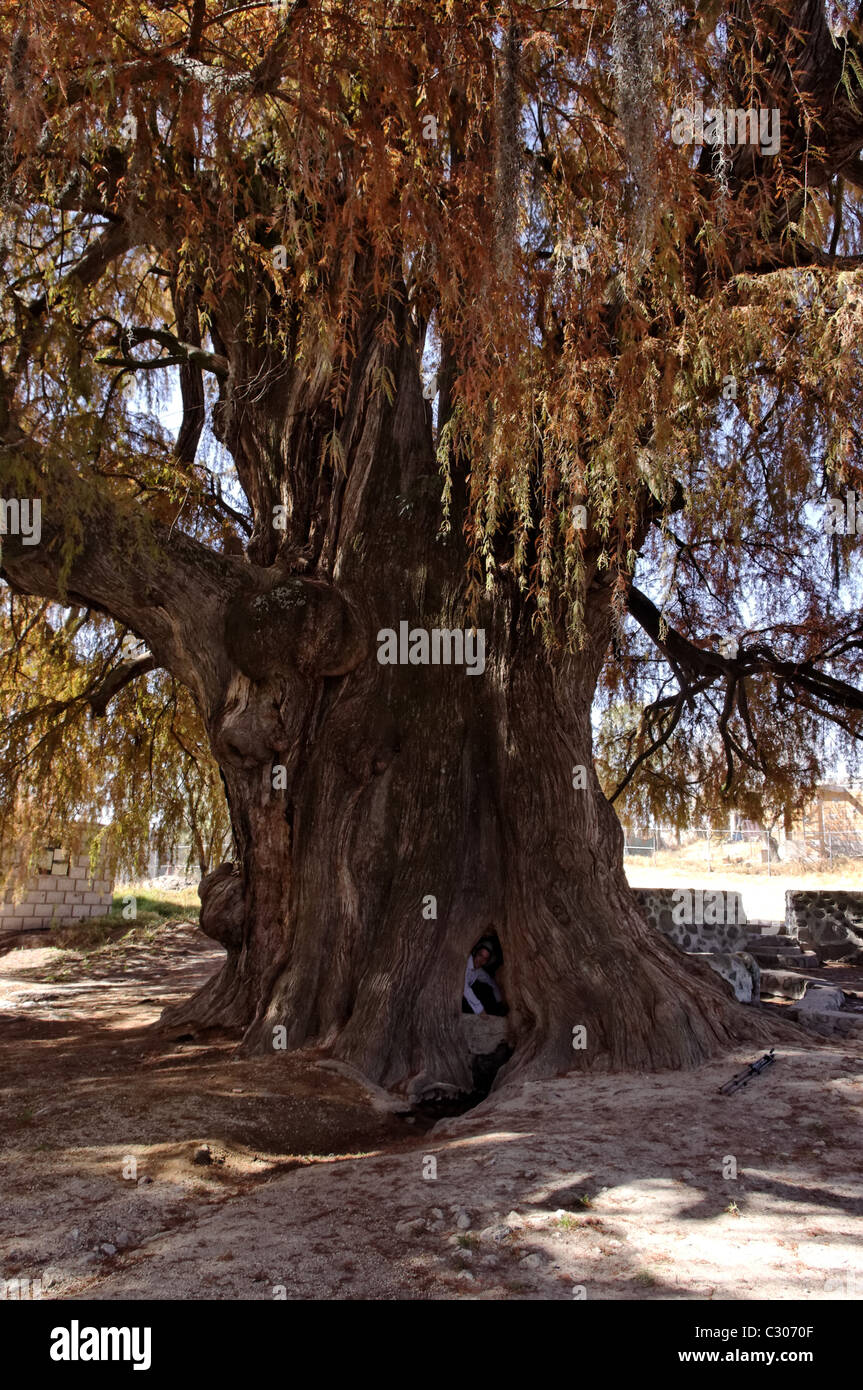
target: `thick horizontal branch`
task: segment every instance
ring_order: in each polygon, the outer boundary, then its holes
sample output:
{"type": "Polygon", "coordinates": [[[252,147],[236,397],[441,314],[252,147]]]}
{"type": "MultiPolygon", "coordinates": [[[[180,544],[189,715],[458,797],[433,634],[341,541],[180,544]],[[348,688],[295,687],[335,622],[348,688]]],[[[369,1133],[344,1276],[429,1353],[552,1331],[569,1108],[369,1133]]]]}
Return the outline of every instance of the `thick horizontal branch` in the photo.
{"type": "Polygon", "coordinates": [[[796,662],[782,658],[762,642],[749,648],[740,647],[736,657],[725,656],[708,648],[700,647],[668,625],[663,628],[663,617],[651,600],[633,585],[629,590],[628,610],[652,641],[678,668],[691,677],[710,675],[737,680],[757,674],[770,674],[793,689],[799,689],[823,701],[829,708],[863,711],[863,692],[848,682],[822,671],[811,661],[796,662]]]}
{"type": "MultiPolygon", "coordinates": [[[[98,281],[113,260],[122,255],[129,249],[130,243],[127,228],[123,222],[113,222],[103,229],[80,259],[68,269],[60,284],[60,291],[74,283],[86,288],[98,281]]],[[[31,319],[37,319],[45,313],[49,305],[49,296],[43,293],[29,304],[28,308],[31,319]]]]}
{"type": "Polygon", "coordinates": [[[821,268],[844,271],[860,268],[863,264],[863,255],[857,254],[842,255],[828,252],[800,240],[788,240],[780,246],[762,246],[756,249],[751,258],[744,263],[735,260],[734,276],[758,276],[762,278],[771,274],[792,269],[821,268]]]}
{"type": "Polygon", "coordinates": [[[228,379],[229,365],[226,358],[194,344],[181,341],[168,331],[151,328],[135,328],[122,334],[119,345],[122,351],[115,355],[111,349],[106,349],[96,354],[96,361],[103,365],[118,367],[128,370],[153,369],[172,366],[189,365],[211,372],[221,380],[228,379]],[[147,342],[156,342],[167,350],[168,355],[142,360],[134,358],[129,349],[147,342]]]}
{"type": "Polygon", "coordinates": [[[666,625],[660,612],[645,594],[632,585],[629,590],[627,605],[630,613],[658,648],[677,666],[693,676],[711,673],[720,676],[731,674],[735,665],[731,660],[710,649],[700,648],[674,629],[666,625]]]}
{"type": "MultiPolygon", "coordinates": [[[[32,495],[40,502],[41,532],[37,544],[25,544],[23,536],[4,535],[0,575],[15,591],[67,605],[77,604],[106,614],[143,637],[157,665],[165,667],[205,702],[211,692],[221,689],[226,673],[222,639],[225,606],[246,580],[246,567],[229,556],[217,554],[188,536],[115,499],[103,486],[87,482],[70,466],[53,461],[50,468],[36,469],[32,495]],[[70,541],[69,518],[75,518],[75,541],[70,541]]],[[[0,465],[0,496],[17,495],[20,486],[3,479],[9,467],[0,465]]]]}
{"type": "Polygon", "coordinates": [[[88,696],[88,702],[95,717],[103,717],[111,700],[127,685],[156,668],[156,663],[151,655],[124,662],[112,670],[99,687],[88,696]]]}

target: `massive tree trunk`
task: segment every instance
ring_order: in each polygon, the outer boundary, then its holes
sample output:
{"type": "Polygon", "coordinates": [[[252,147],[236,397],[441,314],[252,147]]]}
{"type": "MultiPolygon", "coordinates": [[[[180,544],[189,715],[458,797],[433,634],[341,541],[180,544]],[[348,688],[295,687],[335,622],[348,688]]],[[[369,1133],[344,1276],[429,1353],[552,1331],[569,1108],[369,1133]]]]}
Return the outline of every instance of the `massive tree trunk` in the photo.
{"type": "MultiPolygon", "coordinates": [[[[446,162],[478,165],[465,184],[446,177],[433,197],[444,211],[417,218],[424,194],[401,198],[395,159],[391,209],[384,208],[388,179],[371,177],[369,223],[362,213],[372,150],[355,93],[335,108],[319,150],[307,134],[256,158],[248,134],[258,99],[310,79],[292,28],[249,73],[156,55],[160,84],[175,70],[184,117],[158,149],[145,135],[119,146],[104,134],[115,118],[88,106],[90,85],[62,80],[10,107],[16,186],[47,206],[111,218],[60,282],[61,291],[14,303],[14,338],[0,382],[1,489],[11,498],[31,473],[43,503],[43,542],[31,549],[4,536],[1,574],[22,591],[106,613],[147,641],[153,660],[193,691],[224,778],[238,857],[202,884],[202,927],[227,945],[226,967],[191,1001],[165,1015],[165,1027],[223,1025],[242,1030],[246,1047],[270,1047],[279,1026],[293,1047],[316,1041],[386,1085],[469,1080],[458,1011],[466,952],[490,923],[502,940],[515,1050],[507,1078],[574,1066],[681,1066],[760,1028],[713,976],[647,930],[625,885],[620,830],[591,768],[590,703],[611,630],[611,587],[594,568],[586,602],[587,644],[579,656],[548,656],[532,624],[536,614],[503,568],[477,616],[485,634],[486,671],[472,676],[462,666],[380,665],[375,656],[379,629],[465,627],[463,498],[455,497],[453,534],[438,539],[440,484],[411,326],[439,299],[465,301],[449,322],[482,309],[482,273],[453,293],[473,256],[446,264],[454,233],[473,246],[484,230],[482,145],[478,114],[487,108],[472,46],[455,66],[446,162]],[[47,371],[46,424],[69,341],[75,390],[93,329],[124,324],[103,365],[139,372],[156,365],[129,354],[152,340],[167,348],[162,363],[180,365],[184,416],[173,463],[191,469],[206,409],[200,370],[220,382],[213,429],[230,453],[255,526],[244,556],[218,555],[183,531],[182,509],[167,526],[129,489],[69,460],[89,450],[90,414],[63,411],[43,430],[24,364],[47,371]],[[174,285],[177,334],[135,323],[140,301],[113,266],[147,247],[174,285]],[[429,230],[434,290],[391,284],[386,266],[421,262],[397,242],[406,218],[429,230]],[[240,247],[285,234],[298,261],[283,279],[240,247]],[[192,112],[216,99],[221,141],[199,161],[192,112]],[[106,157],[82,166],[80,134],[93,118],[106,157]],[[85,311],[75,296],[106,276],[106,300],[85,311]],[[38,128],[45,117],[36,160],[21,159],[38,128]],[[344,376],[346,389],[335,414],[330,387],[344,376]],[[272,528],[273,506],[285,506],[286,532],[272,528]],[[66,151],[58,135],[63,122],[76,134],[66,151]],[[298,187],[286,198],[294,158],[298,187]],[[571,1047],[579,1025],[587,1046],[571,1047]]],[[[799,3],[730,25],[730,102],[782,106],[782,173],[774,207],[747,241],[747,218],[726,228],[729,305],[740,304],[742,278],[786,265],[853,265],[800,240],[804,202],[838,174],[854,182],[862,133],[853,91],[841,85],[860,44],[836,40],[820,7],[799,3]]],[[[747,206],[749,175],[766,176],[759,153],[743,143],[726,171],[727,199],[747,206]]],[[[588,170],[574,203],[559,205],[556,170],[551,171],[549,232],[580,223],[595,174],[588,170]]],[[[718,290],[716,258],[699,260],[695,243],[684,254],[687,291],[708,300],[718,290]]],[[[608,352],[626,345],[618,333],[619,296],[608,282],[608,352]]],[[[596,324],[586,318],[586,359],[600,364],[605,349],[596,324]]],[[[136,52],[129,72],[156,81],[149,56],[136,52]]],[[[676,295],[656,300],[656,323],[679,309],[676,295]]],[[[492,316],[495,342],[516,344],[516,336],[492,316]]],[[[480,32],[493,82],[495,47],[480,32]]],[[[460,353],[473,390],[483,378],[460,353]]],[[[617,158],[597,178],[618,181],[617,158]]],[[[120,687],[110,679],[93,709],[120,687]]],[[[704,190],[713,155],[703,147],[704,190]]],[[[123,429],[118,452],[139,437],[123,429]]]]}
{"type": "MultiPolygon", "coordinates": [[[[202,927],[229,949],[225,968],[193,1000],[165,1014],[164,1027],[224,1025],[243,1028],[246,1049],[319,1044],[381,1084],[418,1090],[436,1081],[471,1086],[459,1004],[469,948],[490,924],[501,938],[515,1052],[503,1075],[547,1074],[576,1065],[656,1067],[688,1065],[757,1028],[712,973],[686,960],[643,924],[623,875],[621,830],[596,780],[591,757],[591,700],[611,630],[611,588],[596,579],[587,598],[588,644],[578,656],[548,656],[516,586],[503,577],[478,614],[485,637],[485,670],[470,675],[467,665],[381,664],[377,658],[379,629],[464,629],[465,547],[457,525],[445,540],[438,535],[440,485],[414,351],[406,342],[392,368],[397,387],[391,404],[378,388],[378,348],[372,338],[342,431],[347,467],[328,502],[327,528],[317,563],[301,574],[285,560],[249,568],[248,582],[225,609],[226,684],[204,711],[230,804],[239,859],[202,884],[202,927]],[[585,1028],[584,1048],[572,1044],[578,1026],[585,1028]]],[[[263,439],[274,425],[245,419],[248,438],[263,439]]]]}
{"type": "Polygon", "coordinates": [[[688,1065],[738,1039],[764,1034],[764,1025],[731,1000],[723,983],[647,929],[625,882],[620,828],[598,785],[591,760],[591,700],[612,627],[611,582],[593,565],[585,606],[586,644],[580,654],[548,654],[535,627],[536,611],[503,566],[476,614],[484,635],[485,666],[380,663],[377,635],[383,629],[463,630],[467,625],[464,469],[456,469],[452,532],[439,535],[441,485],[427,403],[422,398],[417,347],[403,318],[395,337],[379,334],[380,314],[357,333],[344,409],[334,420],[324,373],[303,373],[246,341],[212,330],[230,360],[230,380],[216,420],[253,507],[256,525],[244,559],[217,555],[177,530],[133,518],[100,492],[80,496],[81,540],[64,574],[61,517],[76,480],[59,461],[44,469],[43,544],[31,549],[7,537],[3,572],[21,591],[101,608],[147,641],[154,660],[189,685],[205,722],[230,805],[237,857],[202,883],[202,928],[228,947],[225,968],[192,999],[163,1015],[164,1028],[224,1026],[241,1031],[246,1049],[319,1044],[384,1085],[419,1090],[435,1082],[471,1085],[460,1011],[464,967],[471,944],[492,924],[502,942],[514,1054],[502,1077],[540,1075],[575,1066],[656,1067],[688,1065]],[[337,428],[339,444],[321,471],[321,446],[337,428]],[[286,531],[271,526],[273,506],[285,507],[286,531]],[[261,381],[254,393],[235,384],[261,381]]]}

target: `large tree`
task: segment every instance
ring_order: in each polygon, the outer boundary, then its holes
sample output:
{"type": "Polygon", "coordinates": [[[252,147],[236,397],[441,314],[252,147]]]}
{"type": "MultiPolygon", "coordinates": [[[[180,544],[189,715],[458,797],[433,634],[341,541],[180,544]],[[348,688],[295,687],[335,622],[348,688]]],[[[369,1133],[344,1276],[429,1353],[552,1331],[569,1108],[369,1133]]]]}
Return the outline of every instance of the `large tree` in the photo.
{"type": "Polygon", "coordinates": [[[202,882],[202,928],[227,946],[225,968],[165,1024],[241,1028],[246,1048],[268,1048],[279,1024],[293,1047],[317,1042],[384,1084],[469,1080],[458,1024],[462,974],[468,947],[491,921],[502,939],[517,1044],[508,1077],[580,1065],[674,1066],[691,1063],[763,1026],[642,923],[622,870],[622,835],[609,796],[679,808],[692,791],[707,804],[785,805],[860,734],[860,628],[848,566],[857,537],[826,533],[818,503],[860,481],[858,191],[863,185],[863,57],[857,11],[828,13],[821,0],[676,6],[672,0],[600,0],[594,5],[441,1],[80,0],[67,5],[1,0],[0,50],[5,68],[0,413],[2,498],[40,500],[41,536],[6,535],[1,575],[9,589],[4,644],[20,681],[4,673],[6,814],[38,804],[30,759],[112,711],[142,682],[147,694],[120,716],[127,733],[177,685],[187,691],[225,785],[236,857],[202,882]],[[483,631],[485,667],[381,662],[378,633],[400,628],[483,631]],[[731,112],[723,143],[679,120],[699,105],[731,112]],[[600,679],[606,701],[597,778],[591,712],[600,679]],[[586,1026],[587,1049],[572,1051],[574,1026],[586,1026]]]}

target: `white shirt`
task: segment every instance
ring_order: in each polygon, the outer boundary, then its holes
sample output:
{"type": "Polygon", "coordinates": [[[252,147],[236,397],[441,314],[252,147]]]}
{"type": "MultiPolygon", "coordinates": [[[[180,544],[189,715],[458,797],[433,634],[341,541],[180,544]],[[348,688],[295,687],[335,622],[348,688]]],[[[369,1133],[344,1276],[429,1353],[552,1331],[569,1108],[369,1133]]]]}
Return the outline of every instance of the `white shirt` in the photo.
{"type": "Polygon", "coordinates": [[[496,1001],[500,1002],[502,995],[492,976],[485,969],[475,967],[472,955],[469,955],[465,973],[464,996],[474,1014],[480,1014],[485,1012],[484,1007],[473,991],[472,986],[477,980],[490,986],[492,990],[496,1001]]]}

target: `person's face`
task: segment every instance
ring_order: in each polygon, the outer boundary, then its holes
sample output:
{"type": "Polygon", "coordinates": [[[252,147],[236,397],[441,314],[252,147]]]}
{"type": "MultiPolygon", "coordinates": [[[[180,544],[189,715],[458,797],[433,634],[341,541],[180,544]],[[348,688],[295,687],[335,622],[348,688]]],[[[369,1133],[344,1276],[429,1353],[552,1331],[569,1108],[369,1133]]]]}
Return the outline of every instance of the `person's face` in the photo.
{"type": "Polygon", "coordinates": [[[482,968],[487,964],[490,959],[490,952],[485,948],[481,948],[473,954],[474,963],[477,968],[482,968]]]}

